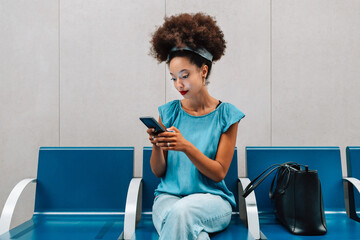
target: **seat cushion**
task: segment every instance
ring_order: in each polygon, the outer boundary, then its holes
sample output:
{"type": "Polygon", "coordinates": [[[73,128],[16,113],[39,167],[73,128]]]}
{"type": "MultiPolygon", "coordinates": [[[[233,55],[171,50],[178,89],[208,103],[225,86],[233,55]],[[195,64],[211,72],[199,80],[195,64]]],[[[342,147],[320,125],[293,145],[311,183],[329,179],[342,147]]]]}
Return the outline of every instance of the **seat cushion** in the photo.
{"type": "Polygon", "coordinates": [[[158,240],[159,237],[155,228],[152,221],[152,214],[142,214],[141,220],[137,226],[136,229],[135,233],[132,239],[136,239],[153,240],[158,240]]]}
{"type": "Polygon", "coordinates": [[[35,215],[32,219],[18,226],[6,233],[0,236],[0,240],[11,239],[26,240],[24,239],[39,240],[72,240],[105,239],[118,239],[123,229],[124,215],[91,215],[87,216],[71,215],[35,215]]]}
{"type": "Polygon", "coordinates": [[[360,235],[360,223],[350,219],[348,217],[345,213],[326,213],[325,215],[327,226],[328,231],[325,235],[317,236],[302,236],[294,235],[287,231],[287,229],[281,225],[275,218],[274,214],[270,213],[261,213],[260,216],[260,224],[261,230],[265,236],[269,239],[283,240],[297,240],[301,239],[312,240],[319,239],[350,240],[359,239],[360,235]]]}

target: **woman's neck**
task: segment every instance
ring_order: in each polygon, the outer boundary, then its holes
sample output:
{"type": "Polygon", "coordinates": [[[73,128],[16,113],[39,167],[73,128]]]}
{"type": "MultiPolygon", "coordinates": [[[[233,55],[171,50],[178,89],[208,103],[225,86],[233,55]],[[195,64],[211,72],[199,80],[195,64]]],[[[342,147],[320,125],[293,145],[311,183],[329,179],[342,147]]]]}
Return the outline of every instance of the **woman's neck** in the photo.
{"type": "Polygon", "coordinates": [[[190,99],[183,99],[182,101],[182,105],[184,108],[193,112],[197,112],[201,113],[202,112],[206,112],[210,110],[214,110],[218,104],[219,101],[211,96],[208,92],[206,87],[203,87],[204,90],[200,92],[197,95],[190,99]]]}

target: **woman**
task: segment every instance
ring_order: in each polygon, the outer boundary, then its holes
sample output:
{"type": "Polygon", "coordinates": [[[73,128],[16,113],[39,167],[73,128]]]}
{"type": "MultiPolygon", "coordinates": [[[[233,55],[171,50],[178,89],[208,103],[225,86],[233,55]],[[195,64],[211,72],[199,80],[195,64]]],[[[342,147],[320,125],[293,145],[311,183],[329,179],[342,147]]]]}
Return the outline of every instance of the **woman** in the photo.
{"type": "Polygon", "coordinates": [[[224,53],[226,45],[223,34],[213,18],[201,13],[196,14],[182,14],[166,18],[164,24],[157,29],[153,35],[151,42],[152,46],[151,53],[159,62],[166,61],[169,67],[172,82],[184,99],[180,100],[175,100],[159,107],[159,123],[168,131],[154,136],[153,129],[148,129],[149,139],[153,145],[152,155],[150,162],[153,173],[161,178],[161,182],[155,192],[155,198],[153,208],[153,223],[161,239],[209,239],[208,233],[220,231],[227,227],[231,219],[232,207],[236,206],[234,196],[228,189],[223,180],[229,168],[234,152],[239,121],[244,117],[243,113],[230,103],[223,103],[210,95],[207,88],[212,62],[219,60],[224,53]]]}

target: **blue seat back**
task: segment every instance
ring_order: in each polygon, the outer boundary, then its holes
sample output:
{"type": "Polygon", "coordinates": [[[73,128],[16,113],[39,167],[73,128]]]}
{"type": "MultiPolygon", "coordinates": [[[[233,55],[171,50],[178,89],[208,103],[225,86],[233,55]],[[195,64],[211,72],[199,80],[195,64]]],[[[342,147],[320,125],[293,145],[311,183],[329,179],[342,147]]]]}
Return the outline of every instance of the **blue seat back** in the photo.
{"type": "Polygon", "coordinates": [[[35,204],[35,212],[124,212],[128,187],[133,175],[133,169],[134,149],[130,147],[41,147],[39,153],[36,193],[35,204]]]}
{"type": "MultiPolygon", "coordinates": [[[[310,170],[318,170],[318,174],[321,182],[324,204],[325,211],[344,211],[344,195],[342,181],[342,176],[340,154],[340,149],[337,147],[246,147],[247,176],[251,180],[258,176],[261,172],[271,165],[279,163],[283,163],[291,161],[301,164],[308,165],[310,170]]],[[[255,191],[259,211],[272,211],[273,207],[270,199],[269,198],[269,188],[274,175],[272,174],[262,183],[258,187],[255,191]]]]}
{"type": "MultiPolygon", "coordinates": [[[[347,170],[348,172],[348,177],[353,177],[359,179],[360,179],[360,147],[358,146],[357,146],[346,147],[347,170]]],[[[356,211],[360,211],[360,194],[354,194],[355,201],[356,211]]],[[[356,192],[358,191],[353,191],[356,192]]]]}
{"type": "MultiPolygon", "coordinates": [[[[144,147],[143,154],[143,199],[142,206],[143,212],[151,212],[153,203],[154,196],[154,192],[160,182],[160,178],[155,177],[155,176],[152,172],[150,164],[150,160],[152,151],[152,147],[144,147]]],[[[229,169],[227,174],[225,178],[225,182],[230,191],[234,194],[237,203],[238,201],[238,189],[237,184],[238,174],[237,165],[238,167],[237,149],[235,149],[234,155],[229,169]]],[[[238,207],[234,211],[238,211],[238,207]]]]}

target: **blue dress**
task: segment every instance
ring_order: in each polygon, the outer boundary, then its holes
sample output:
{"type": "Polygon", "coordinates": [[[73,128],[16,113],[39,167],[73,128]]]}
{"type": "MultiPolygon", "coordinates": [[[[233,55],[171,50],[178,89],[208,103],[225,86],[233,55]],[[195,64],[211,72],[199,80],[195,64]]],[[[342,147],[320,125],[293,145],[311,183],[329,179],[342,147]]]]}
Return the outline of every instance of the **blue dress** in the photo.
{"type": "MultiPolygon", "coordinates": [[[[222,133],[226,132],[232,124],[240,121],[246,115],[230,103],[221,103],[214,111],[202,116],[194,116],[189,114],[182,109],[180,100],[175,100],[158,107],[161,120],[167,129],[172,126],[178,128],[184,138],[190,142],[210,159],[215,159],[217,151],[218,144],[222,133]]],[[[197,169],[185,153],[178,151],[168,151],[166,175],[161,178],[160,183],[155,191],[155,197],[162,193],[166,193],[179,196],[184,196],[195,193],[209,193],[219,195],[230,202],[233,207],[237,206],[232,192],[229,191],[225,184],[224,180],[218,183],[212,180],[201,173],[197,169]]]]}

